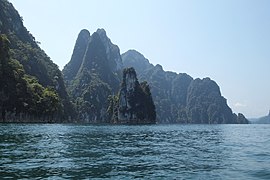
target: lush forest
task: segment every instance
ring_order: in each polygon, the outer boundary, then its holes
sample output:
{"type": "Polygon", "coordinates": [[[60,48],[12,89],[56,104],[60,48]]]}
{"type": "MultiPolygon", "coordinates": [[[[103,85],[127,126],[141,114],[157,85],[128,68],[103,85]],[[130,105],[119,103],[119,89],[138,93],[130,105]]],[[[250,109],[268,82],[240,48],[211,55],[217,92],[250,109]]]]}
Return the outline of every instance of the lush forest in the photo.
{"type": "Polygon", "coordinates": [[[31,122],[62,122],[70,120],[74,117],[72,106],[65,87],[61,72],[58,68],[39,46],[35,39],[27,30],[24,26],[21,17],[15,9],[12,4],[5,0],[0,0],[0,10],[1,55],[0,82],[1,102],[0,110],[1,112],[0,121],[5,121],[20,122],[24,121],[31,122]]]}

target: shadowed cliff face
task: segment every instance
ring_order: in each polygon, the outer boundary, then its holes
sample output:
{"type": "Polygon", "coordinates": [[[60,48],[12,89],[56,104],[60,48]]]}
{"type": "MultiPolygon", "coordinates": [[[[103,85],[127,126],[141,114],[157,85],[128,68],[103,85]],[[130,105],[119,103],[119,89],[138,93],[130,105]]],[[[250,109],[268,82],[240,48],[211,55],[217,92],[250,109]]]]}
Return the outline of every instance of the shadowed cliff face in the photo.
{"type": "Polygon", "coordinates": [[[193,80],[189,86],[188,90],[187,99],[186,113],[187,119],[187,123],[198,123],[213,124],[236,123],[236,118],[235,120],[231,109],[228,106],[225,98],[221,96],[220,90],[218,85],[213,81],[209,78],[202,79],[197,79],[193,80]]]}
{"type": "Polygon", "coordinates": [[[136,105],[134,101],[134,97],[136,92],[135,89],[138,89],[139,84],[137,79],[136,72],[132,69],[125,69],[123,73],[123,80],[121,88],[119,95],[119,109],[118,116],[119,120],[124,122],[127,121],[135,120],[138,118],[137,117],[134,106],[136,106],[136,105]]]}
{"type": "Polygon", "coordinates": [[[120,92],[119,91],[118,119],[118,123],[127,123],[131,124],[144,123],[155,123],[156,121],[156,115],[154,103],[153,103],[150,90],[148,84],[145,82],[139,84],[136,73],[134,69],[135,68],[128,68],[123,70],[123,79],[120,92]]]}

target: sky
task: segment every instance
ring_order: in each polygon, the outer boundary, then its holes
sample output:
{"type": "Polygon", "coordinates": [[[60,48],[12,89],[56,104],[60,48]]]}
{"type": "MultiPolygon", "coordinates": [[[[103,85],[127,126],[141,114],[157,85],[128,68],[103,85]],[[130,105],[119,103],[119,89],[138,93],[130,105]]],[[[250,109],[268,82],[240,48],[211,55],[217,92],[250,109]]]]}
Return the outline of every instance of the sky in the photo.
{"type": "Polygon", "coordinates": [[[10,0],[23,18],[25,26],[34,36],[51,59],[62,69],[70,59],[77,36],[81,29],[88,29],[92,34],[99,28],[104,28],[112,42],[120,47],[121,54],[130,49],[134,49],[140,52],[153,64],[161,64],[166,71],[173,71],[179,73],[186,73],[195,78],[209,77],[217,82],[220,87],[222,94],[228,101],[229,105],[235,113],[242,113],[249,118],[260,117],[268,114],[270,107],[270,6],[270,0],[151,0],[45,0],[10,0]]]}

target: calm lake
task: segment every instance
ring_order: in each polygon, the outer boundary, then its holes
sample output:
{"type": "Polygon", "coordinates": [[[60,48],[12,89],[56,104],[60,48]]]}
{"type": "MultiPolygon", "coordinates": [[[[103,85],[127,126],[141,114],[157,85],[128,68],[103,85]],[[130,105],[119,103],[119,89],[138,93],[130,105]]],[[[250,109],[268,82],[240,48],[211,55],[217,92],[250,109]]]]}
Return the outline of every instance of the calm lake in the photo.
{"type": "Polygon", "coordinates": [[[270,125],[156,125],[134,126],[109,126],[46,124],[0,124],[0,178],[29,179],[93,179],[97,178],[108,179],[208,179],[270,179],[270,125]]]}

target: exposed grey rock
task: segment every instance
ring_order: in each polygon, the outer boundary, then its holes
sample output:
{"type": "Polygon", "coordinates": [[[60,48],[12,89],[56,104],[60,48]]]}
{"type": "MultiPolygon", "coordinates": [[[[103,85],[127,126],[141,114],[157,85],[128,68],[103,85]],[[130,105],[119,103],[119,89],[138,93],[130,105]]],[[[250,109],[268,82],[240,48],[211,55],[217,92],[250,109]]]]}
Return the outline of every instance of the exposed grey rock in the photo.
{"type": "Polygon", "coordinates": [[[104,29],[98,29],[96,32],[98,33],[105,48],[110,67],[111,67],[112,71],[118,71],[123,69],[122,58],[120,54],[120,51],[118,46],[113,44],[109,38],[107,37],[106,32],[104,29]]]}
{"type": "Polygon", "coordinates": [[[139,84],[136,73],[134,69],[135,68],[126,68],[123,72],[123,79],[121,87],[119,94],[118,117],[118,123],[126,123],[130,124],[145,123],[155,123],[156,121],[156,115],[154,103],[153,103],[149,87],[146,82],[139,84]]]}
{"type": "Polygon", "coordinates": [[[135,120],[137,119],[136,112],[135,112],[131,101],[133,100],[133,96],[135,95],[135,89],[139,84],[138,80],[137,79],[136,72],[133,70],[129,70],[131,71],[124,71],[123,76],[123,80],[121,89],[119,95],[119,103],[118,118],[121,123],[127,123],[133,120],[135,120]]]}
{"type": "Polygon", "coordinates": [[[79,33],[79,34],[73,51],[71,59],[68,64],[64,66],[63,72],[65,81],[68,82],[74,79],[76,76],[80,68],[83,61],[84,56],[88,46],[90,39],[90,34],[88,30],[84,29],[79,33]]]}

